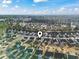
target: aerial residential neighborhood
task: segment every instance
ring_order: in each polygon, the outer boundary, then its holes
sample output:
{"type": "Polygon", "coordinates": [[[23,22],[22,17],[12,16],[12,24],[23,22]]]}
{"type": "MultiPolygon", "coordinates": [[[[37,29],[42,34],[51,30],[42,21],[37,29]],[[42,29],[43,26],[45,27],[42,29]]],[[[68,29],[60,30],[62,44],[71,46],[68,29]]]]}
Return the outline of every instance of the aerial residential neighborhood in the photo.
{"type": "Polygon", "coordinates": [[[79,0],[0,0],[0,59],[79,59],[79,0]]]}
{"type": "MultiPolygon", "coordinates": [[[[42,21],[41,19],[39,24],[38,18],[37,21],[33,21],[31,15],[30,18],[27,18],[26,16],[26,21],[22,20],[19,20],[19,19],[16,21],[13,19],[15,16],[14,17],[8,16],[7,16],[5,20],[6,21],[0,21],[1,27],[0,25],[0,30],[2,29],[0,36],[0,58],[3,59],[9,59],[7,58],[12,59],[54,59],[52,58],[59,59],[57,58],[62,59],[73,59],[71,58],[78,59],[79,57],[79,28],[77,26],[79,25],[75,25],[73,22],[72,20],[72,22],[68,24],[69,23],[56,23],[56,22],[52,24],[50,23],[45,22],[40,22],[42,21]],[[41,37],[39,37],[38,32],[41,31],[42,33],[41,37]],[[8,20],[7,19],[8,17],[10,17],[8,18],[12,20],[8,20]],[[5,25],[5,29],[4,27],[5,25]]],[[[50,18],[51,20],[49,21],[52,21],[52,18],[50,18]]],[[[33,16],[36,17],[38,16],[33,16]]],[[[21,17],[23,17],[22,15],[21,17]]]]}

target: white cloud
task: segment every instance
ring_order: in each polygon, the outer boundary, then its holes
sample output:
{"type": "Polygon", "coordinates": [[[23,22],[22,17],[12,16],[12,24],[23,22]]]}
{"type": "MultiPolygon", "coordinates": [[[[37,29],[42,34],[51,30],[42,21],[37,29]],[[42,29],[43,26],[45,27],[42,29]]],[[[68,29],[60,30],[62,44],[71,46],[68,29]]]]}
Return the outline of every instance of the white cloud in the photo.
{"type": "Polygon", "coordinates": [[[45,2],[49,0],[34,0],[32,1],[36,3],[41,2],[45,2]]]}
{"type": "Polygon", "coordinates": [[[15,6],[11,8],[11,10],[15,10],[20,8],[20,6],[16,5],[15,6]]]}
{"type": "Polygon", "coordinates": [[[79,9],[79,8],[75,8],[75,11],[78,11],[79,9]]]}
{"type": "Polygon", "coordinates": [[[57,11],[60,12],[65,11],[66,8],[64,7],[59,8],[57,11]]]}
{"type": "Polygon", "coordinates": [[[16,0],[16,2],[20,2],[20,0],[16,0]]]}
{"type": "Polygon", "coordinates": [[[3,2],[1,3],[8,4],[12,3],[12,1],[10,0],[3,0],[3,2]]]}
{"type": "Polygon", "coordinates": [[[7,8],[9,6],[5,4],[3,5],[2,6],[2,7],[7,8]]]}
{"type": "Polygon", "coordinates": [[[18,8],[20,6],[16,5],[15,4],[15,8],[18,8]]]}
{"type": "Polygon", "coordinates": [[[44,15],[49,14],[49,10],[43,10],[41,11],[33,10],[32,9],[31,14],[40,15],[44,15]]]}
{"type": "Polygon", "coordinates": [[[33,15],[79,15],[79,8],[70,8],[62,7],[54,9],[47,9],[49,8],[42,10],[38,10],[26,8],[17,8],[13,7],[9,9],[5,8],[4,9],[0,8],[0,14],[27,14],[30,15],[28,14],[33,15]],[[9,12],[10,13],[8,13],[8,12],[9,12]]]}
{"type": "Polygon", "coordinates": [[[33,4],[32,3],[32,7],[35,7],[37,5],[33,4]]]}
{"type": "Polygon", "coordinates": [[[74,12],[77,14],[79,14],[79,8],[74,8],[74,12]]]}
{"type": "Polygon", "coordinates": [[[53,9],[51,10],[53,11],[49,11],[53,14],[64,15],[71,15],[74,14],[72,15],[78,14],[79,16],[79,8],[71,8],[63,7],[59,7],[61,8],[53,9]]]}

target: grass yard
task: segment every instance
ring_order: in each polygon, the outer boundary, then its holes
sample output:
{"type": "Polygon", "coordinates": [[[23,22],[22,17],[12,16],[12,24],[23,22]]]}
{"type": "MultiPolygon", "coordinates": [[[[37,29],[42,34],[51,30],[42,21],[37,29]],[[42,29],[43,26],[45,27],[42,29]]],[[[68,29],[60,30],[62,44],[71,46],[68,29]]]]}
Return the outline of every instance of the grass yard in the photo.
{"type": "Polygon", "coordinates": [[[0,37],[1,37],[3,33],[8,26],[7,23],[3,22],[0,22],[0,37]]]}

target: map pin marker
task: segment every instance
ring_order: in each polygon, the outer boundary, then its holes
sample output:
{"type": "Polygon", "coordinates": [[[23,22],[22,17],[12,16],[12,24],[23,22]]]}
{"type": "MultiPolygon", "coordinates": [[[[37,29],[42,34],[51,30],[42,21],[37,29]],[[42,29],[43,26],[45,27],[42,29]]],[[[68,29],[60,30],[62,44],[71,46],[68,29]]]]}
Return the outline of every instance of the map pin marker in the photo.
{"type": "Polygon", "coordinates": [[[42,35],[42,32],[40,30],[38,33],[38,34],[39,39],[42,35]]]}

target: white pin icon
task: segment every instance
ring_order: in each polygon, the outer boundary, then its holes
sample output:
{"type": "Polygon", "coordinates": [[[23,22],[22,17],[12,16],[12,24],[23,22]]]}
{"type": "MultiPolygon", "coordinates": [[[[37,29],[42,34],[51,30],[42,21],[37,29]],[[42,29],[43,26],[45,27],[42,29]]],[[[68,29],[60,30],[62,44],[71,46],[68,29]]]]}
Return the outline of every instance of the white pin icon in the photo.
{"type": "Polygon", "coordinates": [[[38,34],[39,39],[42,35],[42,32],[40,30],[38,33],[38,34]]]}

